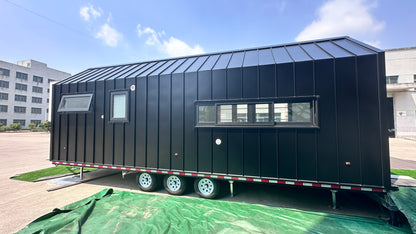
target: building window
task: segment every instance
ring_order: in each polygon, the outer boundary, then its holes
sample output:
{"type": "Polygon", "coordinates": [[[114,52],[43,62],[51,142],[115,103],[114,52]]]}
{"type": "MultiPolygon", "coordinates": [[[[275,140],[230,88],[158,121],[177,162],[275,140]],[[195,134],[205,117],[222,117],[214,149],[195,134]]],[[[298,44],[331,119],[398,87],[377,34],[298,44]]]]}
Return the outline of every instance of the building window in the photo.
{"type": "Polygon", "coordinates": [[[48,87],[47,92],[48,93],[50,93],[50,89],[48,87]]]}
{"type": "Polygon", "coordinates": [[[23,119],[15,119],[14,118],[13,123],[17,123],[21,125],[21,126],[25,126],[25,120],[23,119]]]}
{"type": "Polygon", "coordinates": [[[28,78],[28,74],[27,73],[17,72],[16,73],[16,78],[22,79],[23,80],[27,80],[28,78]]]}
{"type": "Polygon", "coordinates": [[[32,107],[31,109],[31,113],[34,114],[41,114],[41,108],[36,108],[32,107]]]}
{"type": "Polygon", "coordinates": [[[15,97],[15,101],[26,102],[27,101],[27,97],[23,95],[17,95],[16,93],[15,97]]]}
{"type": "Polygon", "coordinates": [[[43,83],[43,77],[35,76],[33,76],[33,81],[39,83],[43,83]]]}
{"type": "Polygon", "coordinates": [[[72,95],[63,95],[60,102],[58,109],[58,112],[82,112],[89,111],[91,105],[92,95],[94,94],[76,94],[72,95]]]}
{"type": "Polygon", "coordinates": [[[303,97],[301,98],[284,98],[273,100],[266,100],[262,103],[257,100],[248,100],[245,104],[240,100],[235,101],[235,103],[220,103],[226,101],[221,101],[217,103],[202,101],[196,103],[197,107],[197,127],[205,127],[214,126],[218,127],[223,126],[243,126],[254,127],[259,126],[268,127],[317,127],[317,97],[303,97]]]}
{"type": "Polygon", "coordinates": [[[48,83],[53,82],[51,81],[56,81],[52,79],[48,79],[48,83]]]}
{"type": "Polygon", "coordinates": [[[414,74],[414,83],[416,83],[416,74],[414,74]]]}
{"type": "Polygon", "coordinates": [[[41,93],[43,92],[43,89],[41,87],[33,86],[32,88],[32,92],[41,93]]]}
{"type": "Polygon", "coordinates": [[[26,107],[16,106],[14,106],[14,112],[17,113],[26,113],[26,107]]]}
{"type": "Polygon", "coordinates": [[[18,83],[15,84],[15,89],[18,90],[22,90],[27,91],[27,85],[18,83]]]}
{"type": "Polygon", "coordinates": [[[2,68],[0,68],[0,75],[5,76],[10,76],[10,70],[2,68]]]}
{"type": "Polygon", "coordinates": [[[398,76],[386,76],[386,84],[394,84],[398,83],[398,76]]]}
{"type": "Polygon", "coordinates": [[[31,123],[34,123],[37,127],[41,122],[41,120],[31,120],[31,123]]]}
{"type": "Polygon", "coordinates": [[[8,100],[8,93],[4,93],[0,92],[0,100],[8,100]]]}
{"type": "Polygon", "coordinates": [[[42,98],[36,97],[32,97],[32,103],[42,103],[42,98]]]}
{"type": "Polygon", "coordinates": [[[110,96],[111,100],[110,105],[111,114],[110,112],[110,121],[115,122],[124,122],[128,121],[128,97],[128,91],[118,91],[116,92],[112,92],[110,96]]]}
{"type": "Polygon", "coordinates": [[[0,105],[0,112],[8,112],[8,106],[6,105],[0,105]]]}
{"type": "Polygon", "coordinates": [[[49,103],[49,98],[47,98],[47,103],[49,103]]]}
{"type": "Polygon", "coordinates": [[[0,80],[0,87],[3,88],[9,88],[9,82],[7,81],[0,80]]]}
{"type": "Polygon", "coordinates": [[[0,119],[0,126],[7,126],[7,119],[0,119]]]}

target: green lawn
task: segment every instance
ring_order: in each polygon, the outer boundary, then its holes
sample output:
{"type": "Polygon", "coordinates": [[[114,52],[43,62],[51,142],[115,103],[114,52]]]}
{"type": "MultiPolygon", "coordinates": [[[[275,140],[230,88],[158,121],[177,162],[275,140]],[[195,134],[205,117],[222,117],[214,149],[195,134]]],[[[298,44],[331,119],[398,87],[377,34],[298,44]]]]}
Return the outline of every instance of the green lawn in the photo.
{"type": "MultiPolygon", "coordinates": [[[[56,175],[66,174],[71,173],[76,174],[74,173],[79,173],[80,169],[79,167],[70,166],[58,165],[60,166],[52,167],[48,168],[30,172],[22,174],[16,177],[11,178],[13,179],[20,180],[24,181],[33,182],[38,179],[44,177],[56,175]]],[[[95,168],[84,168],[84,172],[89,171],[93,171],[97,169],[95,168]]]]}
{"type": "Polygon", "coordinates": [[[396,175],[403,175],[412,177],[416,179],[416,170],[412,170],[396,169],[391,169],[391,174],[396,175]]]}

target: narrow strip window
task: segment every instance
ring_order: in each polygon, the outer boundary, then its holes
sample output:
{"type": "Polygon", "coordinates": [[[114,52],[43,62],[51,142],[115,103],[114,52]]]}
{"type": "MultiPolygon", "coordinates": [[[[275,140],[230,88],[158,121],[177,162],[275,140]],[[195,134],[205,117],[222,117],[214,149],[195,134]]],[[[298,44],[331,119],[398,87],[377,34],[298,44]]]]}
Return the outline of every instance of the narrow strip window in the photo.
{"type": "Polygon", "coordinates": [[[76,94],[72,95],[63,95],[60,102],[58,109],[58,112],[84,112],[89,111],[93,94],[76,94]]]}

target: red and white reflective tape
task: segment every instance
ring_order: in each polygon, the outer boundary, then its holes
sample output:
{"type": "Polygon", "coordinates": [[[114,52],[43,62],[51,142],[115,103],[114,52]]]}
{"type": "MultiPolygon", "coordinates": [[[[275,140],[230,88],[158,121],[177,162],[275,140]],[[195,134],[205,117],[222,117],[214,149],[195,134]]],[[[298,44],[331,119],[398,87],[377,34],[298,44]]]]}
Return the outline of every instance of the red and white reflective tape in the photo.
{"type": "Polygon", "coordinates": [[[333,189],[352,190],[356,191],[377,192],[386,192],[385,189],[372,188],[364,187],[352,186],[336,185],[328,184],[312,183],[292,181],[279,180],[267,179],[255,178],[245,177],[227,176],[207,174],[196,173],[182,172],[162,170],[150,169],[145,169],[128,167],[112,166],[92,164],[75,163],[52,161],[53,164],[66,165],[86,167],[99,168],[115,169],[122,170],[143,172],[163,174],[168,174],[188,176],[195,177],[203,177],[219,179],[241,181],[278,184],[293,185],[311,187],[319,187],[333,189]]]}

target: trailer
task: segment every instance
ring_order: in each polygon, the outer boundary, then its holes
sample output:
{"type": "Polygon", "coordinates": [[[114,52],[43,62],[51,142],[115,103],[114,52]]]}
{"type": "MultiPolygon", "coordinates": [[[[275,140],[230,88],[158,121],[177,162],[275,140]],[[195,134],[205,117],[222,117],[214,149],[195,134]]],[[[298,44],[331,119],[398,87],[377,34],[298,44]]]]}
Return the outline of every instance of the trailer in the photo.
{"type": "Polygon", "coordinates": [[[367,192],[384,193],[391,188],[387,122],[388,116],[385,77],[385,60],[383,51],[348,37],[333,38],[249,49],[167,59],[113,66],[90,68],[53,85],[52,92],[52,124],[50,158],[52,163],[86,167],[107,168],[138,173],[137,184],[141,190],[150,191],[155,189],[162,175],[165,189],[171,194],[179,195],[183,193],[189,181],[186,177],[194,178],[194,189],[201,197],[212,198],[217,195],[219,188],[218,180],[245,182],[267,183],[314,187],[331,190],[334,195],[337,190],[351,190],[367,192]]]}

